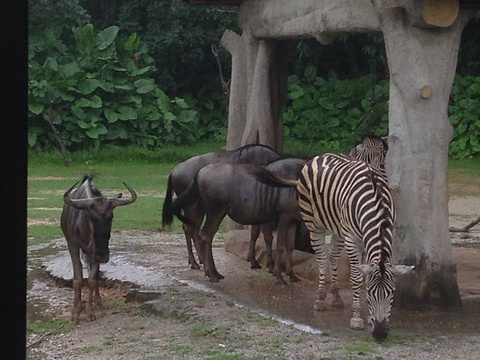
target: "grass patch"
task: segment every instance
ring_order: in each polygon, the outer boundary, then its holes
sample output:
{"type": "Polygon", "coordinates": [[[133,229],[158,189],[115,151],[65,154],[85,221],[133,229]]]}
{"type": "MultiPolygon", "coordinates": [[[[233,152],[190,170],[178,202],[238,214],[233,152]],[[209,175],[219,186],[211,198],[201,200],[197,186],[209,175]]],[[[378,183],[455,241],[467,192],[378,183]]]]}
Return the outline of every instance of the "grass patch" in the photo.
{"type": "Polygon", "coordinates": [[[50,319],[45,321],[41,320],[31,321],[27,321],[26,328],[27,332],[36,333],[34,334],[43,335],[50,332],[56,333],[60,331],[68,331],[73,329],[74,325],[69,322],[65,320],[59,319],[50,319]]]}
{"type": "Polygon", "coordinates": [[[193,352],[193,350],[191,347],[182,345],[178,345],[172,344],[174,345],[167,345],[166,348],[172,355],[183,356],[189,354],[193,352]]]}
{"type": "Polygon", "coordinates": [[[480,158],[477,159],[449,160],[448,175],[449,191],[451,195],[462,196],[480,196],[480,158]]]}
{"type": "Polygon", "coordinates": [[[338,351],[346,353],[346,357],[349,359],[357,359],[358,356],[362,356],[374,352],[373,344],[372,340],[366,340],[364,341],[357,341],[350,344],[342,345],[337,345],[332,347],[332,351],[338,351]]]}
{"type": "MultiPolygon", "coordinates": [[[[27,231],[29,244],[44,242],[56,238],[63,237],[59,222],[63,204],[63,192],[86,174],[93,173],[95,185],[107,196],[113,196],[121,192],[128,197],[128,191],[123,187],[122,180],[138,191],[138,199],[134,204],[116,209],[112,228],[114,241],[116,231],[128,229],[136,230],[155,231],[161,227],[161,215],[168,175],[178,163],[192,156],[224,148],[224,143],[206,142],[189,146],[166,146],[156,150],[149,150],[131,147],[109,147],[93,150],[86,150],[70,154],[70,167],[64,166],[59,152],[49,153],[29,153],[28,164],[27,210],[29,225],[27,231]]],[[[480,159],[467,159],[465,160],[450,160],[449,165],[449,182],[451,194],[462,196],[467,195],[480,196],[480,159]]],[[[287,141],[285,145],[285,153],[294,155],[310,157],[326,151],[333,151],[321,145],[311,146],[297,142],[287,141]]],[[[181,222],[175,219],[172,228],[167,231],[181,232],[181,222]]],[[[225,231],[226,221],[224,221],[218,232],[225,231]]]]}

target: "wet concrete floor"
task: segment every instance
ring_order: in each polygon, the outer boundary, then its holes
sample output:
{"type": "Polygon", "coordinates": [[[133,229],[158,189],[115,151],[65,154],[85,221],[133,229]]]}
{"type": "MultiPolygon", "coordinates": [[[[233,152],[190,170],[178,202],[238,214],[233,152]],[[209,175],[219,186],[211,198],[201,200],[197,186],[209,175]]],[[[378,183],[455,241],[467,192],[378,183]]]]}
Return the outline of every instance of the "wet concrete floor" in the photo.
{"type": "MultiPolygon", "coordinates": [[[[275,284],[275,279],[266,269],[254,270],[250,269],[250,264],[234,255],[227,253],[220,247],[214,248],[214,257],[218,270],[226,277],[218,283],[211,283],[204,275],[203,270],[191,270],[186,263],[186,251],[182,243],[159,246],[151,243],[133,247],[124,245],[111,248],[111,261],[101,266],[104,277],[137,284],[143,289],[149,289],[154,292],[163,287],[182,282],[201,290],[212,291],[233,301],[240,306],[245,306],[278,320],[286,322],[308,331],[318,331],[355,337],[368,335],[368,330],[354,331],[349,329],[349,320],[351,316],[351,292],[347,289],[342,289],[341,294],[346,305],[345,309],[332,309],[328,307],[325,312],[317,312],[312,309],[316,294],[316,285],[311,283],[292,284],[281,286],[275,284]]],[[[402,333],[409,332],[439,334],[443,333],[480,332],[480,298],[463,299],[464,308],[456,311],[411,311],[394,308],[392,316],[392,332],[402,333]]],[[[43,265],[46,271],[55,278],[71,279],[72,275],[71,261],[68,252],[62,251],[56,255],[54,254],[44,257],[43,265]]],[[[366,319],[367,309],[364,303],[364,319],[366,319]]]]}

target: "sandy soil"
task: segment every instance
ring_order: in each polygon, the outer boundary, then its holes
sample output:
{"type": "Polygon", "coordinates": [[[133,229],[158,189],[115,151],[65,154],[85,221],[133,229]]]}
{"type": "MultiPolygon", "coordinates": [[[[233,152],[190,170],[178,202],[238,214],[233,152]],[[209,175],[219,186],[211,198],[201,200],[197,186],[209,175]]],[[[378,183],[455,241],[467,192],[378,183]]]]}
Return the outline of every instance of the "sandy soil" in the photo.
{"type": "MultiPolygon", "coordinates": [[[[235,287],[235,281],[251,284],[268,284],[273,280],[266,270],[252,271],[246,262],[224,252],[222,239],[218,237],[215,242],[214,256],[219,271],[225,275],[225,283],[211,286],[201,271],[190,270],[186,263],[186,253],[183,236],[179,234],[125,231],[113,233],[111,244],[112,261],[123,261],[145,272],[147,285],[133,290],[131,284],[110,283],[101,289],[105,307],[97,312],[97,320],[89,323],[83,314],[79,325],[72,327],[68,324],[44,337],[33,333],[27,333],[27,344],[33,344],[27,353],[29,359],[271,359],[470,359],[480,358],[480,333],[477,326],[448,325],[436,329],[436,322],[426,321],[409,329],[394,328],[388,342],[377,344],[366,331],[353,332],[340,320],[316,328],[308,327],[275,316],[277,303],[286,299],[278,291],[265,285],[263,298],[270,298],[263,307],[255,305],[255,296],[261,297],[259,292],[252,291],[252,301],[241,301],[226,290],[235,287]]],[[[61,286],[46,274],[45,264],[54,257],[66,252],[65,239],[56,239],[49,243],[28,247],[28,321],[32,323],[52,319],[68,320],[73,293],[69,287],[61,286]]],[[[480,304],[480,225],[467,234],[451,234],[458,271],[458,280],[463,298],[480,304]]],[[[471,221],[480,210],[480,198],[453,198],[450,203],[451,226],[461,227],[471,221]]],[[[312,289],[301,284],[282,287],[286,292],[311,293],[312,289]]],[[[480,325],[480,311],[475,310],[465,321],[480,325]]],[[[455,318],[455,313],[444,313],[428,319],[442,319],[455,318]]],[[[309,316],[315,316],[309,307],[302,310],[309,316]]],[[[339,318],[349,315],[347,311],[339,314],[339,318]]]]}

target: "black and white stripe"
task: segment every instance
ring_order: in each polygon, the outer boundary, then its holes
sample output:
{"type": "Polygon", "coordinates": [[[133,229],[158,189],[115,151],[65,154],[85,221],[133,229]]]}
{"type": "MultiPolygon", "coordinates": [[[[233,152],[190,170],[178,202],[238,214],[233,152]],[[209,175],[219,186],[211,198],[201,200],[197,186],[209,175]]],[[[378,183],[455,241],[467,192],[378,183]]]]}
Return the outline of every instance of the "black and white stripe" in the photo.
{"type": "Polygon", "coordinates": [[[377,136],[365,136],[360,144],[353,148],[351,150],[348,155],[354,159],[363,161],[373,167],[380,172],[386,178],[385,163],[386,157],[388,149],[388,145],[384,138],[377,136]]]}
{"type": "Polygon", "coordinates": [[[379,171],[362,161],[355,160],[346,155],[323,154],[307,162],[297,183],[297,191],[302,217],[310,233],[312,243],[319,269],[319,277],[318,298],[315,303],[315,310],[323,310],[325,306],[326,291],[325,286],[325,269],[327,254],[324,234],[326,229],[336,236],[332,238],[329,254],[331,273],[331,292],[334,297],[332,307],[343,307],[343,302],[338,293],[337,270],[338,259],[343,245],[350,260],[350,273],[353,297],[351,328],[363,329],[363,321],[361,317],[360,290],[362,283],[362,271],[367,277],[367,300],[369,307],[370,322],[373,327],[373,335],[377,338],[385,338],[388,333],[388,323],[395,285],[393,275],[394,270],[407,272],[412,267],[401,267],[395,270],[391,264],[392,250],[392,232],[395,215],[393,200],[385,178],[379,171]],[[363,247],[366,251],[366,265],[360,265],[363,247]]]}

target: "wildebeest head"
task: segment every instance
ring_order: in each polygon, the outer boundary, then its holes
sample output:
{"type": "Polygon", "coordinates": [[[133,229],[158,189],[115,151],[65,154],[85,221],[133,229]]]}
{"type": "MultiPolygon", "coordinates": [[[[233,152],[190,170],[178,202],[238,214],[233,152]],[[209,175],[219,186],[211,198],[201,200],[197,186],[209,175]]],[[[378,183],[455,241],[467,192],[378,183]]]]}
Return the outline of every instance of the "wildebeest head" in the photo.
{"type": "Polygon", "coordinates": [[[64,200],[65,204],[77,210],[85,211],[89,219],[93,228],[94,248],[94,260],[104,264],[109,261],[109,240],[111,235],[111,231],[113,216],[113,211],[115,207],[131,204],[136,200],[137,196],[136,192],[125,183],[124,184],[130,192],[131,197],[126,199],[122,199],[120,194],[114,197],[106,197],[95,187],[91,181],[91,177],[86,177],[81,186],[77,189],[73,195],[71,193],[77,182],[64,193],[64,200]]]}

